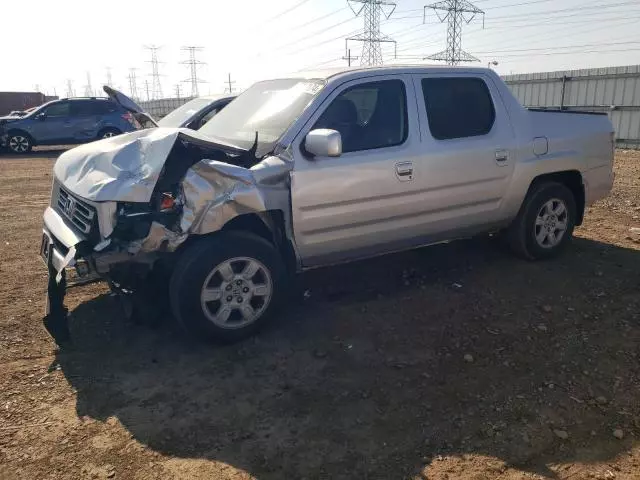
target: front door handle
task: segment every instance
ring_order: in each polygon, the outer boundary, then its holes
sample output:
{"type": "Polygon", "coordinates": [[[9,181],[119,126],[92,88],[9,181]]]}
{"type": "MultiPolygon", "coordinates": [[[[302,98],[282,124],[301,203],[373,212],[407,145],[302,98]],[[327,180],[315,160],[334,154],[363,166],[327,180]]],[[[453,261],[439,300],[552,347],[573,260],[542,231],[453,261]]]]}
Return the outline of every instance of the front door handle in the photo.
{"type": "Polygon", "coordinates": [[[507,162],[509,157],[508,151],[504,149],[499,149],[495,151],[495,159],[498,164],[503,164],[507,162]]]}
{"type": "Polygon", "coordinates": [[[395,166],[396,175],[400,181],[405,181],[412,180],[413,176],[413,166],[412,162],[398,162],[395,166]]]}

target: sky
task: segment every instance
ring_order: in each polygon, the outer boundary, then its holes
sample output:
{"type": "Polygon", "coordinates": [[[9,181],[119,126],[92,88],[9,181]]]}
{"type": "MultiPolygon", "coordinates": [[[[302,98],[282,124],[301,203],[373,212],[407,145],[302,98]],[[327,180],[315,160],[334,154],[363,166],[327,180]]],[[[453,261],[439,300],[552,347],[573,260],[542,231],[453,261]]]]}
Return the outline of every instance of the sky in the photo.
{"type": "MultiPolygon", "coordinates": [[[[175,97],[178,84],[183,97],[190,95],[189,66],[181,63],[189,57],[183,46],[200,46],[197,57],[202,63],[198,68],[200,94],[223,93],[229,73],[235,90],[242,90],[258,80],[301,70],[312,70],[345,66],[345,38],[362,31],[364,19],[356,16],[346,0],[181,0],[177,3],[142,0],[112,0],[106,3],[93,0],[26,0],[30,4],[28,22],[1,22],[6,49],[14,45],[20,54],[6,54],[0,68],[0,91],[32,91],[36,89],[50,95],[67,96],[69,80],[76,95],[84,95],[88,73],[93,91],[100,91],[110,69],[113,86],[129,94],[129,68],[136,68],[138,95],[145,100],[144,80],[151,82],[148,45],[157,45],[163,97],[175,97]]],[[[503,74],[640,64],[640,0],[474,0],[473,5],[485,11],[484,20],[480,14],[463,27],[462,48],[478,58],[482,66],[495,61],[494,69],[503,74]]],[[[423,6],[434,1],[397,0],[395,11],[381,21],[381,32],[396,40],[397,53],[391,43],[382,44],[384,64],[438,64],[423,58],[445,49],[447,24],[441,23],[435,11],[428,9],[423,21],[423,6]]],[[[362,44],[349,41],[352,56],[361,56],[362,44]]],[[[351,5],[356,12],[361,5],[352,1],[351,5]]],[[[392,8],[389,4],[382,9],[388,15],[392,8]]]]}

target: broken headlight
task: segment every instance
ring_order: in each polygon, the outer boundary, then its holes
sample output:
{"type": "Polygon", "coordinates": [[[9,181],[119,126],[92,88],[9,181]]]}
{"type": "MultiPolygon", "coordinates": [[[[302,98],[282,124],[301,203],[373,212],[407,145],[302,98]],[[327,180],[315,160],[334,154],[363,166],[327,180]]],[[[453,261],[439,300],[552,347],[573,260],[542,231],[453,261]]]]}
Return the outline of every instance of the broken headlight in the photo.
{"type": "Polygon", "coordinates": [[[116,225],[112,237],[123,240],[130,241],[146,237],[150,229],[153,218],[153,213],[148,204],[144,203],[118,202],[116,225]]]}

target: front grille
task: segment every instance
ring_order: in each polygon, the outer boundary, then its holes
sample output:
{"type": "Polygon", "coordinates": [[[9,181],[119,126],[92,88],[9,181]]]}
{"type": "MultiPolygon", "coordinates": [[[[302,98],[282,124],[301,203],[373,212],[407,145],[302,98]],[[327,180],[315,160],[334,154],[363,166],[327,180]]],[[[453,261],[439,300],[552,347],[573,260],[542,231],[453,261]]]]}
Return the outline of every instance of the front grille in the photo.
{"type": "Polygon", "coordinates": [[[72,222],[74,226],[78,228],[84,234],[89,235],[94,225],[96,225],[97,215],[96,209],[92,206],[60,187],[56,205],[58,210],[72,222]]]}

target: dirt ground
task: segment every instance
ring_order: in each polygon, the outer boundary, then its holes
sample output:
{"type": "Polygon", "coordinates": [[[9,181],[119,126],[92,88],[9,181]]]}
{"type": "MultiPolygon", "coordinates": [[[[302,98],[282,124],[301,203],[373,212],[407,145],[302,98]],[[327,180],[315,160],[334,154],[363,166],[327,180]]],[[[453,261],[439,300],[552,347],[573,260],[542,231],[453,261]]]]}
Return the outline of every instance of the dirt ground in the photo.
{"type": "Polygon", "coordinates": [[[551,478],[562,479],[640,479],[640,234],[629,229],[640,226],[640,152],[616,153],[616,181],[612,196],[590,208],[569,252],[553,262],[531,263],[513,258],[492,238],[462,241],[311,272],[299,278],[300,291],[289,308],[260,336],[233,346],[209,346],[190,342],[170,321],[155,328],[124,322],[118,303],[100,283],[72,290],[67,297],[76,351],[58,354],[41,325],[47,273],[38,256],[42,213],[48,201],[54,152],[33,154],[28,158],[0,156],[0,479],[69,479],[92,478],[157,479],[462,479],[466,480],[551,478]]]}

